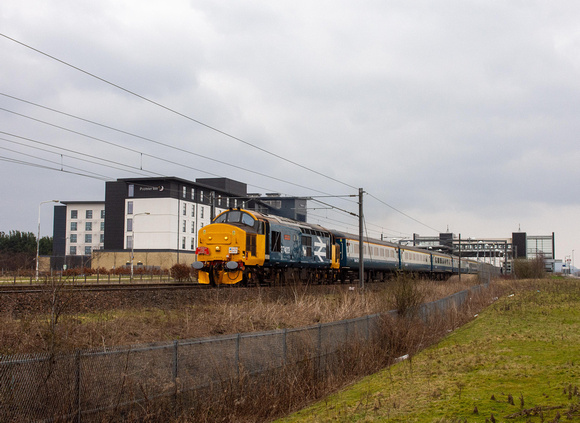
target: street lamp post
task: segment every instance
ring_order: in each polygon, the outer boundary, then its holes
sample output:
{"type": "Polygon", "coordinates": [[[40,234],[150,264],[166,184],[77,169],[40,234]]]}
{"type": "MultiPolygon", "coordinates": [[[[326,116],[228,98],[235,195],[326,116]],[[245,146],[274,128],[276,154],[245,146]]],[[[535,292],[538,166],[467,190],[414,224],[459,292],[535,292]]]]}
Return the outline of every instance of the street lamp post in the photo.
{"type": "Polygon", "coordinates": [[[61,202],[58,200],[46,200],[48,201],[43,201],[39,203],[38,222],[37,242],[36,255],[36,264],[35,281],[38,282],[39,276],[39,251],[40,231],[40,223],[41,225],[40,217],[41,205],[46,203],[50,203],[52,202],[57,203],[61,202]]]}
{"type": "Polygon", "coordinates": [[[150,213],[148,212],[144,212],[142,213],[138,213],[133,215],[133,223],[132,232],[133,232],[132,236],[131,255],[131,275],[130,279],[131,283],[133,281],[134,273],[134,259],[135,229],[135,221],[137,216],[144,215],[150,215],[150,213]]]}

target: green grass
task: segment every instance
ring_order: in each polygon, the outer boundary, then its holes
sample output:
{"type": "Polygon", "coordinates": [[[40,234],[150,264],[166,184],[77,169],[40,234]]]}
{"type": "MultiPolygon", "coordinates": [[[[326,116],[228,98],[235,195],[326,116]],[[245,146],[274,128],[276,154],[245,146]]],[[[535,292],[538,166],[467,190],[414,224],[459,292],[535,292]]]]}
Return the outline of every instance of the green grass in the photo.
{"type": "Polygon", "coordinates": [[[353,386],[283,420],[285,422],[324,422],[329,421],[359,422],[376,421],[401,422],[479,422],[494,421],[527,422],[555,421],[558,412],[562,421],[580,421],[580,282],[549,279],[514,285],[513,295],[501,298],[470,323],[452,333],[437,345],[388,369],[364,379],[353,386]]]}

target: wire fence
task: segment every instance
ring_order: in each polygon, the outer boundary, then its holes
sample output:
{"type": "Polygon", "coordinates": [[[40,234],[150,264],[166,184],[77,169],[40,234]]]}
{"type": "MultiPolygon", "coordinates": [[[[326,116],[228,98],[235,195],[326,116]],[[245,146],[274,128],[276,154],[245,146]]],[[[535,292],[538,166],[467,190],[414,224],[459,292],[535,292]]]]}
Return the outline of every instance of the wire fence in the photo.
{"type": "MultiPolygon", "coordinates": [[[[306,360],[316,363],[316,372],[333,367],[327,362],[333,353],[346,346],[371,339],[378,329],[381,315],[377,314],[359,318],[301,328],[229,335],[208,338],[148,344],[137,346],[78,351],[72,354],[45,354],[0,356],[0,422],[59,421],[101,421],[105,416],[136,404],[158,398],[171,399],[188,392],[206,388],[222,381],[239,378],[242,371],[246,375],[257,375],[306,360]]],[[[419,315],[426,319],[436,313],[459,307],[467,301],[470,295],[482,289],[482,284],[443,299],[420,306],[419,315]]]]}

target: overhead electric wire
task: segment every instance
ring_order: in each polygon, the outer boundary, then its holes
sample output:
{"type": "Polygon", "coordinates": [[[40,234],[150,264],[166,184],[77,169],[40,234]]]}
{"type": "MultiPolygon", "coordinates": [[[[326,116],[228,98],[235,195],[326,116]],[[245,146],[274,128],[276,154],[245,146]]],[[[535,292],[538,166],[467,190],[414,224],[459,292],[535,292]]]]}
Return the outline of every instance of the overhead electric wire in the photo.
{"type": "MultiPolygon", "coordinates": [[[[17,151],[18,150],[9,149],[5,147],[0,146],[0,150],[1,149],[25,156],[50,163],[60,165],[62,166],[62,163],[47,159],[38,157],[33,155],[17,151]]],[[[67,165],[67,169],[68,168],[76,170],[82,170],[90,174],[91,174],[105,178],[109,178],[110,179],[108,176],[100,174],[96,172],[89,171],[85,169],[81,169],[73,166],[67,165]]]]}
{"type": "Polygon", "coordinates": [[[103,78],[96,75],[76,66],[15,39],[0,32],[0,35],[12,41],[36,52],[60,63],[72,68],[89,76],[125,92],[168,111],[198,124],[218,133],[256,149],[279,159],[287,162],[306,170],[333,181],[354,189],[358,188],[332,177],[315,170],[279,155],[242,139],[201,121],[155,101],[103,78]]]}
{"type": "Polygon", "coordinates": [[[388,207],[406,217],[414,221],[419,224],[428,228],[436,232],[440,233],[443,231],[440,231],[420,221],[390,205],[382,200],[373,195],[369,193],[367,193],[367,195],[384,205],[388,207]]]}
{"type": "MultiPolygon", "coordinates": [[[[82,118],[63,112],[16,98],[12,96],[0,93],[2,95],[21,101],[58,113],[112,130],[141,139],[169,148],[186,153],[212,161],[241,170],[301,188],[324,194],[329,196],[333,196],[328,193],[283,179],[252,170],[193,152],[148,138],[102,124],[82,118]]],[[[4,108],[0,107],[0,110],[53,127],[79,135],[83,136],[139,154],[163,160],[157,156],[153,156],[131,148],[127,147],[86,134],[45,121],[4,108]]],[[[209,172],[207,172],[200,169],[190,168],[214,176],[220,176],[209,172]]]]}
{"type": "MultiPolygon", "coordinates": [[[[0,137],[0,140],[38,150],[52,154],[58,155],[62,157],[66,157],[74,160],[78,160],[93,164],[100,166],[108,167],[113,169],[123,171],[127,171],[127,169],[117,167],[100,163],[82,158],[64,154],[46,149],[41,148],[37,147],[0,137]]],[[[97,158],[94,156],[83,153],[77,152],[66,148],[53,146],[51,145],[52,148],[59,149],[66,151],[73,152],[76,154],[83,155],[99,160],[117,164],[123,166],[130,167],[124,164],[105,159],[97,158]]],[[[26,139],[32,142],[47,145],[49,144],[44,143],[27,138],[19,137],[20,138],[26,139]]],[[[143,172],[151,174],[160,175],[146,170],[140,170],[143,172]]],[[[138,175],[145,176],[138,173],[134,167],[135,170],[129,170],[138,175]]],[[[9,134],[12,136],[17,136],[15,135],[9,134]]],[[[4,147],[0,146],[0,148],[6,148],[4,147]]]]}
{"type": "MultiPolygon", "coordinates": [[[[21,136],[3,131],[0,131],[0,134],[5,134],[17,138],[25,140],[38,144],[48,146],[52,148],[61,150],[93,158],[101,161],[123,166],[132,170],[139,170],[153,175],[160,176],[166,176],[155,172],[140,169],[135,166],[132,166],[107,159],[97,157],[86,153],[82,153],[68,148],[55,146],[51,144],[44,142],[21,136]]],[[[16,143],[13,141],[7,140],[3,138],[0,138],[6,141],[16,143]]],[[[55,154],[59,154],[60,153],[51,152],[55,154]]]]}
{"type": "Polygon", "coordinates": [[[11,158],[2,156],[0,156],[0,160],[18,164],[23,165],[50,170],[81,176],[104,181],[110,180],[109,178],[105,178],[85,174],[76,172],[72,172],[67,170],[61,169],[56,169],[51,167],[25,161],[11,158]]]}

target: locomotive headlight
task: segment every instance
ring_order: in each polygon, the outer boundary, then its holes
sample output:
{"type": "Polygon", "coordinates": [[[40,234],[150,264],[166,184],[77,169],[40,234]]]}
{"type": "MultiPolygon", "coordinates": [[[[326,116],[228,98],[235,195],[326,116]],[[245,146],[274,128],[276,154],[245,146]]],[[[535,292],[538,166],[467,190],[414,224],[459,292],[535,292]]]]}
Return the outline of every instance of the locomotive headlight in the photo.
{"type": "Polygon", "coordinates": [[[226,237],[225,235],[224,240],[226,240],[227,242],[228,238],[227,235],[226,237]]]}
{"type": "Polygon", "coordinates": [[[212,237],[210,236],[207,238],[210,240],[212,240],[212,237]]]}
{"type": "Polygon", "coordinates": [[[220,247],[221,246],[216,246],[215,249],[218,253],[221,249],[220,248],[220,247]]]}

